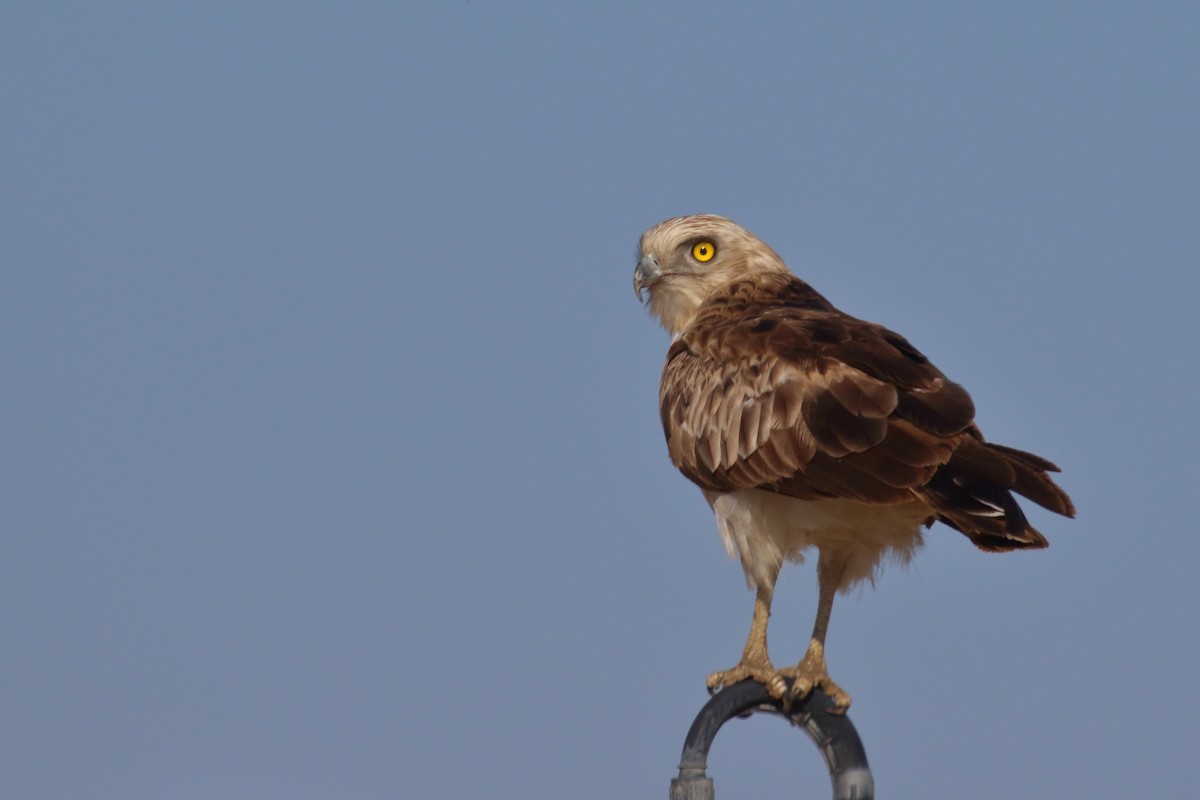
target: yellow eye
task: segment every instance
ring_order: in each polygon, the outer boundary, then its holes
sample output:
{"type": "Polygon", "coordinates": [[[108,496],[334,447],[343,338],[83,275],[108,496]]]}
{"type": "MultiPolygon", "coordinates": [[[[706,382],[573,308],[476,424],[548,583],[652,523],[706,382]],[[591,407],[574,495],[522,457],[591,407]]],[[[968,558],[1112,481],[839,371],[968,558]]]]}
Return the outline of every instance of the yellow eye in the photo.
{"type": "Polygon", "coordinates": [[[692,249],[692,254],[695,259],[700,262],[709,262],[715,255],[715,246],[712,242],[706,241],[702,241],[695,244],[692,249]]]}

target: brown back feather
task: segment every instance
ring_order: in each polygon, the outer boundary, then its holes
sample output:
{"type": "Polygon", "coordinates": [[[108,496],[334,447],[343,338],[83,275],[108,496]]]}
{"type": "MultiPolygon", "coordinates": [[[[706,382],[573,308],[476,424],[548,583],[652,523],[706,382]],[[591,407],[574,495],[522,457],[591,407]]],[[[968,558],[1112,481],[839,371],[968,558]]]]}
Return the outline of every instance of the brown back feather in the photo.
{"type": "Polygon", "coordinates": [[[965,389],[947,378],[904,338],[880,326],[845,315],[797,277],[772,272],[732,282],[705,301],[693,322],[670,347],[660,393],[660,411],[671,459],[687,477],[705,489],[718,491],[757,488],[806,499],[842,497],[883,505],[923,499],[939,519],[967,535],[982,550],[1046,547],[1046,539],[1030,525],[1009,491],[1016,491],[1056,513],[1074,516],[1071,500],[1046,474],[1058,468],[1036,455],[986,442],[973,423],[974,406],[965,389]]]}

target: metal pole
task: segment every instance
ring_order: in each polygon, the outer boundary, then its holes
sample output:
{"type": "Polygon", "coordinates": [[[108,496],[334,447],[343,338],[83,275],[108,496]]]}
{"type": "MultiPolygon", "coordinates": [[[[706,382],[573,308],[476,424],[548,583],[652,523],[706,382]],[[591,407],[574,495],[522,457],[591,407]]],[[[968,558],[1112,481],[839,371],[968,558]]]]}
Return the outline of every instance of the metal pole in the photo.
{"type": "Polygon", "coordinates": [[[832,783],[834,800],[873,800],[874,785],[863,745],[852,723],[845,714],[834,713],[834,705],[830,698],[818,689],[784,709],[782,702],[770,697],[763,685],[751,680],[744,680],[715,694],[697,715],[685,739],[678,776],[671,781],[670,800],[714,800],[715,794],[712,779],[705,774],[708,753],[720,727],[734,716],[748,716],[757,711],[782,716],[794,726],[803,728],[821,752],[826,762],[832,783]]]}

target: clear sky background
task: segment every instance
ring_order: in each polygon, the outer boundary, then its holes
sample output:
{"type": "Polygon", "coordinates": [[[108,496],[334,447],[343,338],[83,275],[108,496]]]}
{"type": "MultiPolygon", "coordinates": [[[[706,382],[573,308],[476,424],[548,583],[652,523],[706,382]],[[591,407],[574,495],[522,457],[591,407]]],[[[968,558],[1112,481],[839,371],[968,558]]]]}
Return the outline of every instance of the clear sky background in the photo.
{"type": "MultiPolygon", "coordinates": [[[[1053,545],[1045,552],[991,556],[940,525],[914,564],[837,603],[828,645],[832,673],[848,691],[882,797],[1183,797],[1195,793],[1200,599],[1196,521],[1200,323],[1200,11],[1191,3],[594,3],[450,1],[391,3],[6,3],[0,15],[0,448],[0,797],[19,799],[664,798],[708,674],[739,656],[754,599],[720,545],[707,504],[667,460],[655,403],[667,339],[633,298],[636,237],[661,218],[704,210],[742,221],[843,310],[899,330],[973,394],[988,438],[1054,459],[1081,513],[1074,522],[1030,511],[1053,545]]],[[[828,796],[823,764],[803,734],[767,717],[723,729],[710,764],[720,798],[828,796]]],[[[817,597],[810,564],[782,576],[771,642],[778,664],[800,658],[817,597]]]]}

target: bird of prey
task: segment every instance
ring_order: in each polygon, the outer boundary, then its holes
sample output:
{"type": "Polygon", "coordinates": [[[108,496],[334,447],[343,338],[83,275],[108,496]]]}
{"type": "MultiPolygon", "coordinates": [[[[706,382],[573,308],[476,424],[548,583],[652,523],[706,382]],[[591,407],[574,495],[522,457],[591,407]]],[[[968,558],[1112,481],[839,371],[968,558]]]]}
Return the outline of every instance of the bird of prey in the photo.
{"type": "Polygon", "coordinates": [[[922,529],[940,521],[963,534],[981,550],[993,552],[1047,547],[1047,540],[1028,521],[1012,495],[1013,491],[1058,514],[1075,516],[1070,498],[1047,474],[1058,468],[1040,456],[986,441],[975,423],[972,398],[898,333],[843,313],[787,268],[777,252],[733,221],[713,214],[669,218],[643,233],[633,282],[639,301],[648,289],[648,309],[672,335],[660,386],[660,414],[672,463],[701,490],[715,514],[718,530],[730,555],[738,557],[756,597],[749,635],[739,664],[708,676],[710,691],[749,678],[764,684],[773,697],[789,702],[820,686],[842,711],[851,699],[828,675],[824,646],[834,595],[873,577],[889,556],[905,563],[922,544],[922,529]],[[784,561],[801,561],[807,549],[816,548],[819,595],[816,618],[807,652],[796,666],[777,670],[767,654],[767,625],[776,579],[784,561]]]}

